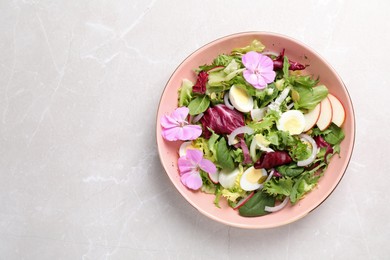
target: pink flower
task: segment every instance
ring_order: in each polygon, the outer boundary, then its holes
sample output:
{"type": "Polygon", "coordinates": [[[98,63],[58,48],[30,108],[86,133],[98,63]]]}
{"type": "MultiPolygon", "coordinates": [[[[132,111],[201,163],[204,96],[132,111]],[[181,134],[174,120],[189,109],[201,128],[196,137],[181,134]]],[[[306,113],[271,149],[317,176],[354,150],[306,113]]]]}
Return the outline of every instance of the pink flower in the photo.
{"type": "Polygon", "coordinates": [[[272,59],[265,55],[252,51],[242,56],[242,62],[246,69],[243,73],[245,80],[256,88],[259,89],[264,89],[267,85],[269,83],[273,82],[275,78],[276,74],[273,68],[273,63],[272,59]]]}
{"type": "Polygon", "coordinates": [[[215,174],[217,171],[216,167],[210,160],[204,159],[201,151],[194,149],[188,149],[185,156],[180,157],[178,160],[178,164],[180,175],[181,182],[187,187],[194,190],[198,190],[202,185],[202,179],[200,175],[200,169],[210,174],[215,174]]]}
{"type": "Polygon", "coordinates": [[[190,125],[186,120],[190,110],[186,107],[179,107],[172,112],[171,115],[163,115],[160,122],[162,127],[162,135],[164,139],[171,141],[184,140],[182,141],[189,140],[193,140],[197,138],[201,135],[202,131],[201,126],[197,125],[190,125]]]}

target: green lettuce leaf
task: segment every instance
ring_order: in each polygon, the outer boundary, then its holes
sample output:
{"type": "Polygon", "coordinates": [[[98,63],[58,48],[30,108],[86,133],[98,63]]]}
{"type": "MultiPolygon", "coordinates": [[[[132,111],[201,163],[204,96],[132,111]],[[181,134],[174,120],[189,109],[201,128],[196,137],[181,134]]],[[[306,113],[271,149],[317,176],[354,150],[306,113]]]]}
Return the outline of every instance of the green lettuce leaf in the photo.
{"type": "Polygon", "coordinates": [[[222,55],[218,55],[214,60],[213,63],[214,67],[217,66],[224,66],[224,67],[228,66],[228,65],[234,58],[235,57],[228,55],[224,54],[220,54],[222,55]]]}
{"type": "Polygon", "coordinates": [[[316,86],[318,84],[319,80],[317,77],[317,79],[313,79],[311,75],[304,75],[306,76],[300,75],[290,75],[287,80],[290,85],[298,87],[312,88],[316,86]]]}
{"type": "MultiPolygon", "coordinates": [[[[229,82],[245,69],[241,68],[239,63],[234,59],[232,59],[225,69],[217,71],[211,72],[210,72],[208,76],[208,80],[209,90],[211,86],[212,87],[223,86],[225,82],[229,82]]],[[[233,84],[227,84],[230,86],[233,84]]]]}
{"type": "Polygon", "coordinates": [[[263,190],[269,194],[270,195],[275,196],[282,195],[286,196],[290,196],[291,193],[293,188],[294,183],[292,179],[289,177],[281,177],[283,178],[275,179],[277,178],[272,178],[264,184],[263,190]]]}
{"type": "Polygon", "coordinates": [[[242,48],[237,48],[233,49],[232,54],[235,55],[240,54],[244,54],[251,51],[260,52],[262,52],[263,51],[265,47],[260,41],[255,39],[255,40],[252,41],[251,44],[242,48]]]}
{"type": "Polygon", "coordinates": [[[178,103],[179,107],[184,106],[188,106],[192,98],[192,88],[194,84],[190,80],[186,79],[183,79],[181,87],[179,89],[179,98],[178,103]]]}
{"type": "Polygon", "coordinates": [[[306,174],[299,178],[295,183],[291,192],[290,196],[290,200],[292,204],[294,204],[298,201],[307,193],[313,189],[317,184],[320,177],[321,176],[313,176],[306,174]]]}
{"type": "Polygon", "coordinates": [[[292,94],[294,103],[294,107],[297,109],[305,109],[310,110],[314,109],[316,105],[320,103],[323,99],[327,97],[328,93],[328,91],[327,87],[323,85],[319,85],[319,86],[313,88],[309,88],[301,86],[295,86],[294,85],[292,94]]]}

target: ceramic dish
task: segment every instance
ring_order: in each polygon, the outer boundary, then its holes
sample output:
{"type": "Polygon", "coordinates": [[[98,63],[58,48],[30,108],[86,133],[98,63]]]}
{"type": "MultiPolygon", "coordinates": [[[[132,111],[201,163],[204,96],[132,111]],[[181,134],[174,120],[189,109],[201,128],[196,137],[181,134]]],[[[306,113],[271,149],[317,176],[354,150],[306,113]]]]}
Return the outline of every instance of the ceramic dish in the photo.
{"type": "Polygon", "coordinates": [[[264,32],[246,32],[227,36],[216,40],[198,49],[182,62],[173,73],[166,85],[161,98],[157,114],[156,135],[159,155],[163,166],[168,176],[176,188],[185,199],[202,214],[212,219],[231,226],[254,229],[275,227],[287,224],[302,218],[319,206],[334,190],[344,175],[351,157],[354,144],[355,132],[355,124],[353,107],[350,97],[344,84],[334,69],[317,53],[307,46],[292,38],[274,33],[264,32]],[[327,170],[319,182],[318,186],[301,200],[293,206],[289,205],[282,210],[265,216],[248,218],[240,216],[237,211],[229,207],[222,199],[220,209],[213,204],[214,195],[205,194],[200,191],[191,191],[181,183],[177,167],[178,151],[181,142],[168,142],[161,137],[160,117],[171,112],[177,107],[178,89],[181,85],[182,79],[187,78],[195,82],[196,80],[193,69],[201,65],[209,63],[219,54],[228,53],[235,48],[248,45],[253,39],[258,39],[266,46],[266,50],[278,53],[285,47],[286,55],[291,59],[310,66],[306,68],[307,73],[320,77],[320,82],[328,87],[329,92],[337,96],[343,104],[347,115],[343,127],[346,136],[341,145],[341,156],[333,156],[327,170]]]}

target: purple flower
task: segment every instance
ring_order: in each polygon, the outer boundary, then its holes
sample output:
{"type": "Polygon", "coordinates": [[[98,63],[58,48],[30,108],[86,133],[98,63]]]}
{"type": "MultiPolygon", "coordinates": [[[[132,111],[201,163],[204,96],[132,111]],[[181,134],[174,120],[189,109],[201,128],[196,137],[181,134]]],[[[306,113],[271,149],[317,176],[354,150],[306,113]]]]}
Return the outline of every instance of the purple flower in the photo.
{"type": "Polygon", "coordinates": [[[210,174],[216,174],[217,172],[216,166],[209,160],[203,158],[203,155],[201,151],[193,149],[188,149],[185,156],[180,157],[178,160],[178,164],[180,175],[181,182],[187,187],[194,190],[198,190],[202,185],[202,179],[200,175],[200,169],[210,174]]]}
{"type": "Polygon", "coordinates": [[[189,111],[188,107],[179,107],[172,112],[171,115],[163,115],[160,122],[162,127],[162,134],[163,138],[169,141],[186,140],[193,140],[197,138],[201,135],[202,131],[201,126],[197,125],[191,125],[186,121],[189,111]]]}
{"type": "Polygon", "coordinates": [[[242,62],[246,69],[244,70],[243,75],[246,81],[258,89],[264,89],[267,85],[269,83],[273,82],[275,78],[276,74],[273,68],[273,63],[272,59],[265,55],[252,51],[242,56],[242,62]]]}

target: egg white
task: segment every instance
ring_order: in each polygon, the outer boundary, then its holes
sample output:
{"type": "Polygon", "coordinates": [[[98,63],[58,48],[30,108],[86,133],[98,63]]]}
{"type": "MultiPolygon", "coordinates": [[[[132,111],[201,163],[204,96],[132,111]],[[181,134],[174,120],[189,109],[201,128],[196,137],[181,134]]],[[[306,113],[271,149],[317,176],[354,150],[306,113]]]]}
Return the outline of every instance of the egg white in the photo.
{"type": "Polygon", "coordinates": [[[283,113],[278,121],[277,126],[278,130],[287,131],[292,135],[297,135],[302,133],[305,127],[305,120],[304,116],[302,112],[298,110],[290,110],[283,113]]]}
{"type": "Polygon", "coordinates": [[[256,190],[262,187],[262,184],[258,182],[263,176],[267,176],[267,173],[265,169],[255,169],[252,165],[251,167],[244,171],[244,172],[241,177],[240,181],[240,185],[243,190],[247,191],[251,191],[256,190]]]}
{"type": "Polygon", "coordinates": [[[234,85],[230,88],[229,93],[229,99],[231,103],[238,111],[246,113],[246,112],[250,112],[253,108],[253,100],[252,96],[249,95],[245,89],[239,88],[234,85]]]}

